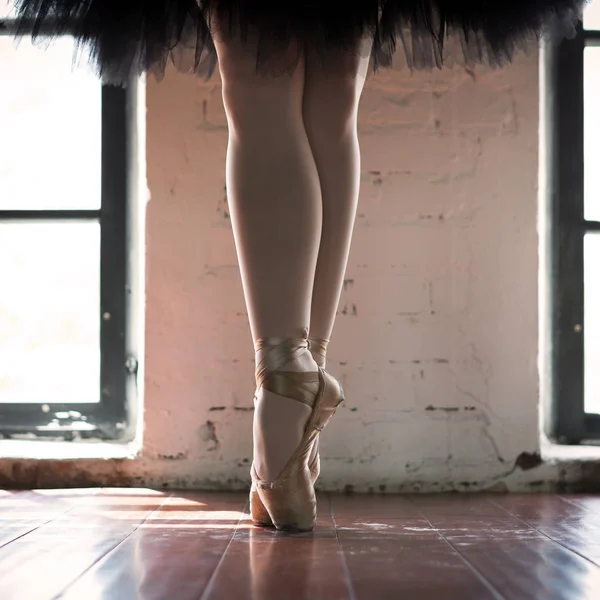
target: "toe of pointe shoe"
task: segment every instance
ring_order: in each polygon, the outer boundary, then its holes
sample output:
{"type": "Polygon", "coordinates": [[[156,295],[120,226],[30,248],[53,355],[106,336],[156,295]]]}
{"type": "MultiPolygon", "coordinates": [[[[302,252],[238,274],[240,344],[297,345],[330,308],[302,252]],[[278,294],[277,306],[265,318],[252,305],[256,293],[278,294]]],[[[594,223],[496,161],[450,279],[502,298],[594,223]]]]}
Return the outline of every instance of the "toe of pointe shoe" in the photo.
{"type": "Polygon", "coordinates": [[[288,477],[272,482],[263,482],[255,479],[257,494],[265,507],[275,528],[281,531],[292,532],[307,532],[313,530],[316,522],[316,499],[311,475],[307,466],[302,467],[298,465],[288,477]]]}
{"type": "Polygon", "coordinates": [[[255,485],[252,484],[250,495],[250,507],[251,519],[254,525],[261,527],[273,527],[273,522],[259,495],[255,485]]]}

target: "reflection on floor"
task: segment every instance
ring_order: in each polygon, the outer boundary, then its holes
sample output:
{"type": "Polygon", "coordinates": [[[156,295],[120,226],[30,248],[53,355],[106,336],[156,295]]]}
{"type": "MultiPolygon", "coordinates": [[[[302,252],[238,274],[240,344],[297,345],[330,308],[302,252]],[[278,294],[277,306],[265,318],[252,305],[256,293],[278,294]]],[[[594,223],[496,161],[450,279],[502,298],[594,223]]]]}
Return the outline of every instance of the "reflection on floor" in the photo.
{"type": "Polygon", "coordinates": [[[491,599],[600,599],[600,496],[533,495],[445,496],[321,496],[317,529],[311,534],[288,535],[251,526],[244,495],[191,492],[166,493],[143,489],[76,490],[0,491],[0,599],[5,600],[48,600],[56,598],[72,600],[192,600],[399,599],[480,600],[491,599]]]}

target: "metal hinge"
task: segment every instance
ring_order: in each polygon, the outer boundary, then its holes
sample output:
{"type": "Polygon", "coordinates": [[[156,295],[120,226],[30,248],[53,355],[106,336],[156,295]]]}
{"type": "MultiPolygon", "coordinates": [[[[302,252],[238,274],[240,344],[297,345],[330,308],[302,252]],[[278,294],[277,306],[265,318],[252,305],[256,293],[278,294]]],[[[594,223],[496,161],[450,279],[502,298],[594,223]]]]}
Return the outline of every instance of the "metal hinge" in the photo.
{"type": "Polygon", "coordinates": [[[128,355],[125,364],[126,371],[131,375],[137,376],[138,370],[138,361],[136,357],[132,355],[128,355]]]}

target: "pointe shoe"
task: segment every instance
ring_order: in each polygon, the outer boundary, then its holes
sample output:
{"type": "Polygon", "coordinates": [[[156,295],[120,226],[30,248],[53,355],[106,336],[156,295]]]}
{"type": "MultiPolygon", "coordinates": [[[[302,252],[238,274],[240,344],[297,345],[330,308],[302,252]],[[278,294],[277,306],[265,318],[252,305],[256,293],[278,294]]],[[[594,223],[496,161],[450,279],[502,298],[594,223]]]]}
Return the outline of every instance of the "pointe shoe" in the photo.
{"type": "MultiPolygon", "coordinates": [[[[318,367],[325,369],[326,367],[326,357],[329,340],[324,338],[308,337],[309,346],[309,350],[318,367]]],[[[315,484],[320,474],[320,456],[318,447],[319,441],[319,435],[315,440],[313,448],[317,445],[317,449],[313,456],[313,451],[311,448],[311,454],[313,458],[309,466],[313,482],[315,484]]]]}
{"type": "MultiPolygon", "coordinates": [[[[252,520],[256,525],[264,527],[272,527],[273,523],[269,514],[259,497],[254,481],[253,481],[251,486],[250,497],[250,507],[252,518],[252,520]]],[[[320,474],[320,456],[318,450],[317,452],[308,466],[311,477],[311,480],[314,486],[320,474]]],[[[313,443],[314,444],[318,443],[318,435],[313,443]]],[[[311,452],[309,452],[309,457],[312,453],[312,444],[311,446],[311,452]]]]}
{"type": "Polygon", "coordinates": [[[257,384],[267,390],[305,404],[312,409],[300,443],[278,477],[272,481],[260,480],[253,463],[251,473],[253,483],[250,495],[251,520],[258,525],[274,525],[278,530],[295,531],[311,531],[314,527],[316,516],[316,500],[314,490],[313,473],[318,474],[318,458],[309,465],[310,454],[317,435],[323,430],[343,400],[343,392],[339,382],[321,368],[316,372],[285,372],[278,369],[300,355],[308,346],[307,338],[297,340],[274,338],[259,340],[257,348],[268,348],[268,367],[265,360],[257,367],[257,384]],[[315,397],[307,385],[318,382],[319,386],[315,397]]]}
{"type": "MultiPolygon", "coordinates": [[[[256,525],[268,527],[273,525],[269,515],[259,498],[255,485],[252,483],[250,494],[250,498],[251,514],[256,525]]],[[[319,367],[325,369],[327,347],[329,343],[329,339],[308,337],[309,350],[313,358],[319,367]]],[[[313,484],[315,484],[320,474],[320,454],[318,450],[313,454],[313,449],[311,448],[311,454],[313,457],[309,464],[309,469],[313,484]]],[[[318,445],[319,441],[318,434],[312,446],[318,445]]]]}

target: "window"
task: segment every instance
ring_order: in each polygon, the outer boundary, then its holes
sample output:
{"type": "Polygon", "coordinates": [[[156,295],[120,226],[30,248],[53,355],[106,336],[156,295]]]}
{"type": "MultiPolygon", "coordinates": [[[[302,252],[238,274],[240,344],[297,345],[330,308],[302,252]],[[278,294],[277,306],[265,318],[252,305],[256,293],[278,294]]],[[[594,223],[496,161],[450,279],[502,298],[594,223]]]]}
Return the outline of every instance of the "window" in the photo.
{"type": "Polygon", "coordinates": [[[0,0],[0,121],[2,136],[0,147],[0,433],[6,437],[56,436],[69,440],[81,438],[122,439],[129,435],[138,359],[129,352],[128,325],[131,297],[128,237],[128,170],[129,150],[128,89],[104,86],[90,73],[73,67],[73,40],[66,35],[48,47],[33,46],[25,31],[17,46],[11,34],[16,30],[7,6],[0,0]]]}
{"type": "Polygon", "coordinates": [[[553,341],[554,411],[550,434],[562,443],[576,443],[600,439],[600,110],[598,106],[600,99],[600,4],[592,3],[586,11],[583,25],[574,39],[566,40],[548,51],[549,111],[551,132],[550,185],[552,202],[553,242],[553,299],[554,337],[553,341]]]}

